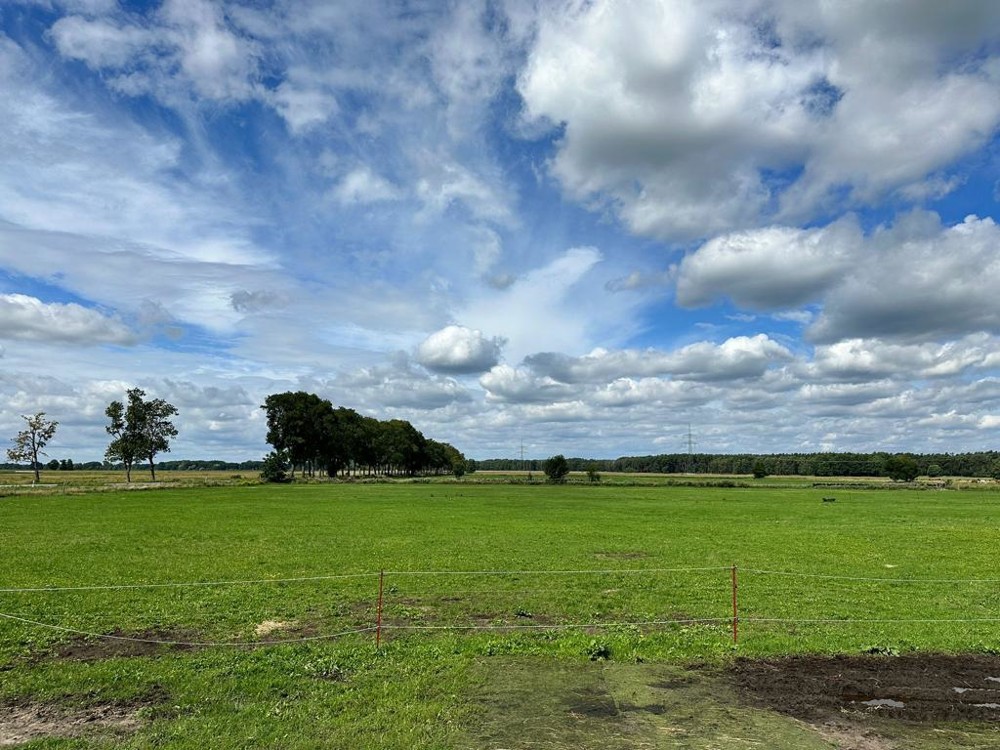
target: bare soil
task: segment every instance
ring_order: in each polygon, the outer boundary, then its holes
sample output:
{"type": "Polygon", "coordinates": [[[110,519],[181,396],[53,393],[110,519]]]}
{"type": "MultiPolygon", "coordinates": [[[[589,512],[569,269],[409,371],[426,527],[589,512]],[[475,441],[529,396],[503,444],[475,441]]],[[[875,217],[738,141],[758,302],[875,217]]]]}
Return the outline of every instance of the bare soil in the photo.
{"type": "Polygon", "coordinates": [[[796,656],[771,659],[737,659],[727,671],[746,702],[813,723],[826,722],[831,727],[848,715],[883,715],[907,722],[931,722],[961,720],[1000,724],[1000,656],[980,655],[909,654],[898,656],[796,656]]]}
{"type": "Polygon", "coordinates": [[[53,704],[24,701],[0,703],[0,747],[17,745],[42,738],[72,738],[95,732],[111,732],[117,734],[127,734],[135,731],[144,723],[140,711],[158,701],[157,695],[135,701],[99,704],[82,707],[71,707],[53,704]]]}
{"type": "Polygon", "coordinates": [[[127,632],[116,630],[108,634],[108,638],[92,638],[81,636],[62,644],[56,648],[54,654],[55,658],[82,661],[98,661],[103,659],[154,656],[172,652],[196,650],[199,646],[189,645],[203,640],[197,633],[188,631],[151,630],[135,632],[127,632]]]}

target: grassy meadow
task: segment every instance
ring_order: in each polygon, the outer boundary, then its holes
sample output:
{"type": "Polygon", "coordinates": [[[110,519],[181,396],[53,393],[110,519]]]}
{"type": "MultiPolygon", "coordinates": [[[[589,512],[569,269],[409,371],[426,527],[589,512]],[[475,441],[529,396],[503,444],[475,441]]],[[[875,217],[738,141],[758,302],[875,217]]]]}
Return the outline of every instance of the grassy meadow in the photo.
{"type": "MultiPolygon", "coordinates": [[[[493,482],[259,484],[228,474],[181,480],[166,476],[155,492],[67,485],[0,497],[0,624],[0,705],[64,716],[101,706],[105,716],[134,709],[133,723],[93,720],[93,731],[29,736],[27,747],[515,748],[658,747],[723,748],[831,748],[839,741],[782,716],[742,705],[730,685],[714,674],[735,658],[822,653],[1000,652],[1000,492],[990,488],[960,490],[809,486],[799,478],[748,486],[664,486],[606,482],[557,486],[493,482]],[[731,565],[739,568],[739,644],[732,644],[731,565]],[[382,648],[374,647],[380,570],[383,584],[382,648]],[[656,706],[656,711],[621,710],[621,706],[656,706]]],[[[879,732],[907,748],[995,747],[1000,741],[995,724],[919,727],[886,720],[879,732]]]]}

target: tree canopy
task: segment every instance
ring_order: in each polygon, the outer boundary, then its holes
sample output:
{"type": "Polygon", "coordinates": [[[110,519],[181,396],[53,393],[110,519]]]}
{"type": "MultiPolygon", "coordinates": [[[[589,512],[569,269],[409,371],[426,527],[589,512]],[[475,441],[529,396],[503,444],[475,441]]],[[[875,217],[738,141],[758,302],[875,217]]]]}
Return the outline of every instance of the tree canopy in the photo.
{"type": "Polygon", "coordinates": [[[127,481],[131,481],[131,470],[136,462],[147,459],[152,480],[155,481],[155,456],[162,452],[170,452],[170,439],[178,434],[170,418],[178,413],[176,407],[162,399],[145,400],[145,392],[137,387],[127,390],[127,405],[115,400],[107,408],[105,412],[110,421],[105,430],[113,437],[104,455],[110,461],[119,461],[124,465],[127,481]]]}
{"type": "Polygon", "coordinates": [[[330,401],[310,393],[299,391],[268,395],[261,408],[265,410],[268,429],[266,439],[277,453],[287,458],[293,478],[297,469],[311,477],[321,471],[332,477],[351,472],[363,472],[368,475],[415,475],[419,473],[464,473],[466,466],[465,456],[451,445],[428,439],[408,421],[396,419],[381,421],[344,407],[334,407],[330,401]]]}
{"type": "Polygon", "coordinates": [[[27,424],[26,428],[17,434],[13,439],[13,446],[7,450],[8,459],[15,462],[30,462],[36,483],[40,481],[39,464],[39,455],[46,455],[43,449],[55,434],[58,422],[45,419],[45,412],[39,412],[31,416],[21,415],[27,424]]]}
{"type": "Polygon", "coordinates": [[[543,468],[544,472],[548,478],[548,481],[555,483],[560,483],[564,482],[570,470],[567,460],[563,455],[559,454],[552,457],[545,461],[543,468]]]}

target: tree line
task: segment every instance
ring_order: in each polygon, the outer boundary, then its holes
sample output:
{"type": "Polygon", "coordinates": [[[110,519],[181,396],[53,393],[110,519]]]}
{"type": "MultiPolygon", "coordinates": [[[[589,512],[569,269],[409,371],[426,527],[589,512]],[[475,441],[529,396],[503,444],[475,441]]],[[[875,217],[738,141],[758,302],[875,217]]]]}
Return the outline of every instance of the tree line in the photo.
{"type": "MultiPolygon", "coordinates": [[[[883,477],[895,470],[898,457],[905,456],[912,459],[920,476],[988,477],[1000,478],[1000,451],[945,454],[896,454],[887,452],[857,453],[723,454],[691,454],[683,453],[620,457],[615,459],[566,458],[569,469],[576,472],[592,470],[629,473],[755,474],[762,475],[883,477]]],[[[506,471],[519,470],[536,471],[543,467],[544,461],[505,458],[478,460],[477,465],[480,470],[506,471]]]]}
{"type": "Polygon", "coordinates": [[[280,479],[287,469],[293,478],[297,470],[308,477],[321,473],[331,477],[345,475],[386,476],[451,473],[461,477],[469,468],[464,455],[452,445],[427,438],[408,421],[396,419],[382,421],[345,407],[334,407],[330,401],[310,393],[299,391],[269,395],[262,406],[267,418],[267,441],[275,450],[265,459],[264,478],[280,479]]]}

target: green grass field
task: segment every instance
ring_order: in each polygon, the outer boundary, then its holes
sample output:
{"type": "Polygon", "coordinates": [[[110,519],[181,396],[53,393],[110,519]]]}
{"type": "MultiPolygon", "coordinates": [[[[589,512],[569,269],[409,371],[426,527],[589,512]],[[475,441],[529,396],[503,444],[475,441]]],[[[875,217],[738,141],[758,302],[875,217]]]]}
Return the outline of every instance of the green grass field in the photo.
{"type": "MultiPolygon", "coordinates": [[[[743,703],[721,673],[734,658],[813,653],[1000,652],[1000,492],[832,488],[778,482],[756,487],[477,484],[471,483],[253,485],[233,477],[230,486],[9,496],[0,500],[0,589],[69,588],[61,591],[0,591],[0,628],[0,700],[11,722],[40,726],[28,747],[230,748],[584,748],[588,747],[847,748],[837,736],[743,703]],[[731,570],[739,570],[740,641],[731,643],[731,570]],[[86,730],[44,731],[46,716],[65,726],[88,711],[101,713],[86,730]],[[383,648],[374,648],[379,571],[384,571],[383,648]],[[257,647],[148,644],[148,640],[186,644],[288,642],[257,647]],[[684,669],[692,662],[708,664],[704,673],[684,669]]],[[[913,724],[875,715],[884,748],[1000,747],[996,722],[913,724]]]]}

